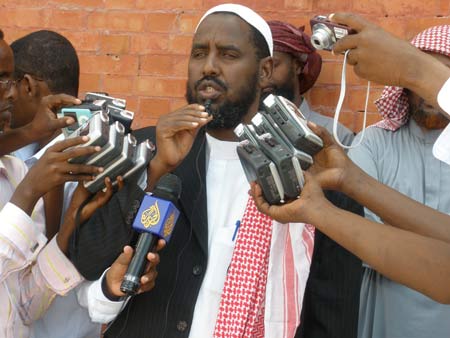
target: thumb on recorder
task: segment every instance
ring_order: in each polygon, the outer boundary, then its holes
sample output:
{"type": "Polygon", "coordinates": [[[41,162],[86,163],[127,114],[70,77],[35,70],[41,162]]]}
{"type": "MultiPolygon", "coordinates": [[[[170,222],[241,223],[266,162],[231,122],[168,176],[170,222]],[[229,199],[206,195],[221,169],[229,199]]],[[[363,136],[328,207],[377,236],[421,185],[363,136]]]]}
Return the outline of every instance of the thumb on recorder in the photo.
{"type": "Polygon", "coordinates": [[[169,241],[174,227],[179,215],[176,205],[181,193],[181,180],[176,176],[172,174],[165,174],[158,182],[151,195],[145,195],[132,226],[134,230],[140,233],[135,249],[135,253],[128,267],[119,290],[128,295],[134,295],[138,291],[140,284],[140,280],[147,264],[147,256],[150,252],[154,252],[157,247],[158,240],[163,239],[169,241]]]}

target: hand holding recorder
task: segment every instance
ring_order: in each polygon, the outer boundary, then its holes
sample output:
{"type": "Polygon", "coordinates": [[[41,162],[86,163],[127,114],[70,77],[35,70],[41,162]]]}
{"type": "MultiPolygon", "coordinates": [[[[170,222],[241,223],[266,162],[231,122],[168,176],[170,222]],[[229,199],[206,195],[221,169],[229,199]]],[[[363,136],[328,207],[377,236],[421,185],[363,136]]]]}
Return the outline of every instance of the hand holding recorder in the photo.
{"type": "Polygon", "coordinates": [[[72,105],[81,103],[80,99],[64,94],[60,94],[56,95],[50,95],[42,98],[38,109],[32,121],[26,125],[20,128],[4,130],[4,132],[0,134],[0,156],[10,153],[33,142],[38,142],[42,140],[47,139],[63,128],[74,123],[76,121],[71,117],[67,117],[57,118],[55,111],[63,106],[72,105]]]}
{"type": "Polygon", "coordinates": [[[78,147],[75,146],[89,142],[89,137],[83,136],[61,141],[48,148],[44,154],[31,169],[19,185],[10,201],[15,204],[30,215],[38,199],[56,187],[61,185],[69,181],[89,181],[93,179],[95,175],[102,172],[103,169],[95,166],[82,164],[72,164],[68,162],[69,158],[80,156],[90,155],[100,150],[100,148],[94,146],[78,147]]]}
{"type": "Polygon", "coordinates": [[[94,154],[87,154],[73,157],[69,159],[69,163],[76,164],[82,164],[100,166],[105,169],[92,180],[85,182],[84,185],[91,193],[95,193],[105,187],[104,182],[108,176],[113,181],[113,185],[117,185],[116,176],[122,176],[124,180],[137,179],[138,174],[142,172],[150,160],[153,156],[155,148],[153,144],[148,140],[138,144],[135,138],[132,134],[126,134],[126,128],[118,121],[111,121],[110,115],[105,111],[100,111],[92,115],[89,120],[67,136],[68,140],[83,136],[89,136],[89,141],[84,144],[78,145],[79,148],[92,146],[99,147],[99,151],[94,154]]]}
{"type": "Polygon", "coordinates": [[[281,96],[269,95],[264,101],[265,109],[254,116],[250,125],[239,124],[234,131],[240,141],[237,151],[247,178],[249,182],[257,181],[260,186],[267,201],[271,204],[280,204],[298,197],[304,185],[303,171],[310,167],[313,162],[312,155],[316,154],[323,146],[322,140],[308,127],[307,122],[303,115],[293,103],[281,96]]]}

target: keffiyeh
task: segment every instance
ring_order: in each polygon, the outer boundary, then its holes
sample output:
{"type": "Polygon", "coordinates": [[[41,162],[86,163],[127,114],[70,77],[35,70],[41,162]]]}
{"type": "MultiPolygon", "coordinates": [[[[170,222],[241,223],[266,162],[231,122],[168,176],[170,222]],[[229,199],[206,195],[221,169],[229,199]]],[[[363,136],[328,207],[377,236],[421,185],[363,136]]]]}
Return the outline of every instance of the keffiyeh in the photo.
{"type": "MultiPolygon", "coordinates": [[[[374,102],[383,118],[383,120],[374,125],[387,130],[395,131],[407,122],[409,117],[409,108],[408,99],[406,94],[404,88],[392,86],[387,86],[384,89],[380,98],[374,102]]],[[[450,25],[443,25],[432,27],[418,34],[411,42],[416,47],[423,51],[436,53],[448,56],[450,57],[450,25]]]]}

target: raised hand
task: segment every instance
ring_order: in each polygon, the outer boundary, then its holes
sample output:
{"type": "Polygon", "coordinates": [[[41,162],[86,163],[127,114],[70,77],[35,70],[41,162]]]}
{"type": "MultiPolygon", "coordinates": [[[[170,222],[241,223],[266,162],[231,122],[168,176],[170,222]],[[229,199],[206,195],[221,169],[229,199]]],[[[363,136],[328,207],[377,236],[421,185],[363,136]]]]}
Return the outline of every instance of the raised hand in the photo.
{"type": "Polygon", "coordinates": [[[368,80],[387,85],[399,86],[410,89],[427,101],[438,107],[437,98],[438,92],[450,75],[450,69],[428,54],[421,51],[408,42],[392,35],[376,25],[357,15],[348,13],[335,13],[330,16],[330,20],[336,22],[347,25],[356,30],[357,34],[350,35],[343,38],[334,45],[333,52],[338,54],[350,50],[348,57],[349,64],[354,66],[354,70],[357,75],[368,80]]]}
{"type": "MultiPolygon", "coordinates": [[[[57,118],[55,111],[59,108],[66,105],[72,105],[81,104],[80,100],[74,97],[62,94],[46,96],[42,99],[38,109],[32,121],[28,124],[22,127],[14,129],[10,129],[8,125],[10,122],[3,126],[3,133],[0,133],[0,156],[8,154],[29,144],[36,142],[40,143],[50,139],[54,135],[58,132],[60,128],[66,127],[76,121],[70,117],[57,118]]],[[[2,121],[7,122],[7,120],[2,121]]]]}
{"type": "MultiPolygon", "coordinates": [[[[64,216],[64,220],[56,237],[57,242],[62,252],[67,253],[70,238],[77,225],[76,218],[79,208],[92,194],[84,187],[82,183],[79,183],[72,196],[70,204],[64,216]]],[[[97,192],[92,199],[80,211],[78,222],[81,224],[91,217],[94,212],[108,202],[113,194],[114,189],[110,178],[105,178],[105,182],[106,188],[102,191],[97,192]]],[[[121,177],[117,177],[118,185],[119,191],[123,186],[123,181],[121,177]]]]}
{"type": "Polygon", "coordinates": [[[100,150],[100,147],[73,147],[86,142],[90,139],[86,136],[63,140],[55,144],[47,149],[43,156],[38,160],[18,186],[10,201],[15,204],[25,212],[30,215],[35,204],[39,198],[56,187],[68,181],[75,181],[92,180],[95,175],[103,171],[103,168],[81,164],[71,164],[67,161],[71,158],[84,155],[92,154],[100,150]]]}
{"type": "Polygon", "coordinates": [[[208,123],[212,118],[205,110],[204,106],[196,104],[191,104],[160,117],[156,127],[156,142],[157,152],[155,156],[151,161],[149,167],[148,184],[147,189],[151,189],[160,177],[176,168],[186,156],[190,150],[197,134],[200,128],[208,123]]]}
{"type": "Polygon", "coordinates": [[[154,156],[168,167],[175,168],[185,157],[191,148],[197,133],[201,127],[208,123],[211,119],[203,106],[196,104],[192,104],[160,117],[156,127],[156,134],[157,154],[154,156]]]}
{"type": "Polygon", "coordinates": [[[42,98],[41,102],[35,115],[29,126],[32,135],[36,135],[36,139],[44,139],[53,135],[56,131],[69,125],[76,121],[71,117],[67,117],[57,118],[56,110],[64,106],[71,105],[76,105],[81,103],[80,99],[64,94],[58,94],[56,95],[50,95],[42,98]]]}
{"type": "Polygon", "coordinates": [[[323,149],[314,156],[314,163],[308,170],[314,177],[323,189],[336,190],[341,190],[345,180],[353,171],[358,169],[348,157],[344,150],[341,147],[337,145],[332,137],[326,129],[311,122],[308,122],[308,126],[323,140],[324,145],[323,149]]]}
{"type": "Polygon", "coordinates": [[[299,198],[283,205],[271,205],[264,199],[261,188],[256,182],[252,182],[250,193],[254,200],[259,211],[271,217],[280,223],[301,222],[315,224],[317,223],[317,217],[321,217],[323,215],[325,208],[332,206],[330,202],[325,197],[321,187],[318,182],[313,176],[306,172],[304,172],[305,184],[302,190],[299,198]]]}

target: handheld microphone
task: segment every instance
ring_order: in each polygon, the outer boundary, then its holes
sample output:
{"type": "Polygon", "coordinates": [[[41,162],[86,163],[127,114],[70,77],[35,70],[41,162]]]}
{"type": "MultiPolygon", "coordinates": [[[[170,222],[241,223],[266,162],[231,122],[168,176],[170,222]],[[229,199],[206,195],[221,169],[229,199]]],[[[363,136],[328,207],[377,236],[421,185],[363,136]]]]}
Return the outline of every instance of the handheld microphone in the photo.
{"type": "Polygon", "coordinates": [[[140,285],[140,279],[147,264],[147,254],[155,250],[158,240],[162,238],[167,242],[169,241],[174,227],[180,213],[174,205],[179,198],[181,193],[181,181],[176,175],[170,174],[165,174],[158,182],[152,194],[145,195],[132,225],[133,229],[140,233],[135,249],[135,252],[120,287],[121,291],[128,295],[135,295],[140,285]]]}

